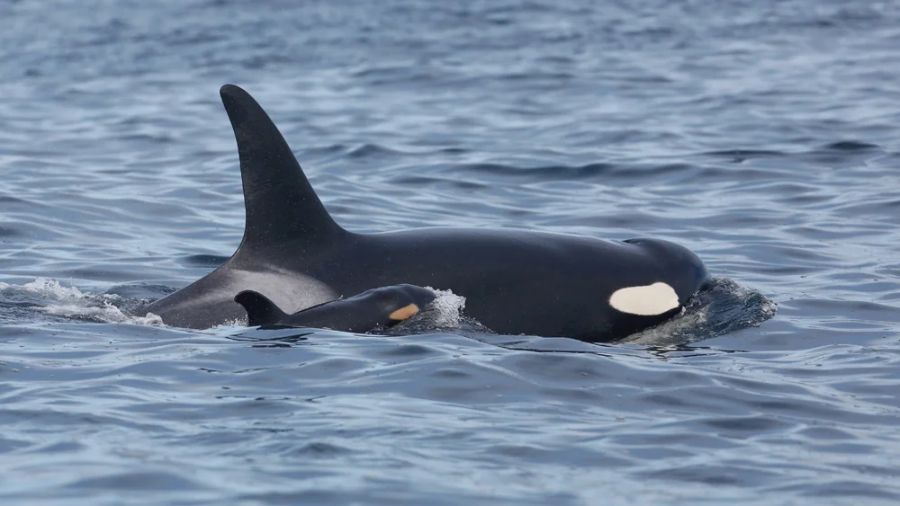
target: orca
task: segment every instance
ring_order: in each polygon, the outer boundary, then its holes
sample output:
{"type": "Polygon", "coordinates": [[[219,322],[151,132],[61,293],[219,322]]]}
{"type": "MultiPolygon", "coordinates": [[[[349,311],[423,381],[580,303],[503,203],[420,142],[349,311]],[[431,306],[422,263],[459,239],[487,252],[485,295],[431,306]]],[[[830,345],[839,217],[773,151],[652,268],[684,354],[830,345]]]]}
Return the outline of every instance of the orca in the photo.
{"type": "Polygon", "coordinates": [[[416,315],[436,298],[436,292],[427,288],[404,284],[371,289],[352,297],[330,301],[302,310],[292,315],[288,315],[273,302],[258,292],[249,290],[240,292],[234,300],[243,306],[248,316],[248,325],[267,327],[301,327],[324,328],[349,332],[363,333],[388,329],[416,315]]]}
{"type": "Polygon", "coordinates": [[[234,299],[240,292],[254,291],[265,296],[288,314],[375,288],[405,284],[451,291],[465,297],[466,314],[496,333],[575,338],[587,341],[612,341],[663,322],[678,313],[709,276],[697,255],[674,243],[656,239],[604,240],[592,237],[508,229],[425,228],[379,233],[362,233],[345,230],[333,220],[311,186],[286,141],[264,110],[246,91],[234,85],[224,85],[219,92],[234,131],[239,157],[245,208],[245,228],[241,243],[229,260],[203,278],[147,306],[146,310],[171,326],[203,328],[245,320],[247,313],[234,299]]]}

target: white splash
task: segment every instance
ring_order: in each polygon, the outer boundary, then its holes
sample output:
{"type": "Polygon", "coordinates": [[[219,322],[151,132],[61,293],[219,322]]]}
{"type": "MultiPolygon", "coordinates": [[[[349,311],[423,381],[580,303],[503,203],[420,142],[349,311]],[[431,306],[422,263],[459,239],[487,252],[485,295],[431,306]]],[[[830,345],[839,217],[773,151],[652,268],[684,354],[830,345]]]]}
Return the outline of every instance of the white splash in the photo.
{"type": "Polygon", "coordinates": [[[210,328],[209,330],[216,333],[223,333],[227,335],[233,332],[235,332],[247,330],[248,324],[247,316],[227,320],[210,328]]]}
{"type": "Polygon", "coordinates": [[[33,281],[22,285],[12,285],[4,282],[0,282],[0,290],[20,291],[55,300],[74,299],[80,299],[85,297],[84,293],[75,287],[66,287],[61,285],[58,281],[51,279],[40,277],[33,281]]]}
{"type": "Polygon", "coordinates": [[[112,294],[99,294],[85,293],[73,286],[64,286],[56,280],[42,277],[21,285],[16,285],[0,282],[0,291],[11,292],[14,296],[35,298],[38,306],[36,309],[50,315],[101,322],[114,323],[126,323],[140,325],[162,325],[162,319],[157,315],[151,313],[141,316],[130,315],[123,312],[115,303],[122,300],[120,296],[112,294]]]}
{"type": "Polygon", "coordinates": [[[425,287],[433,292],[437,296],[431,304],[435,312],[435,324],[440,327],[447,327],[454,328],[459,327],[466,300],[464,296],[456,295],[450,290],[440,290],[429,287],[425,287]]]}

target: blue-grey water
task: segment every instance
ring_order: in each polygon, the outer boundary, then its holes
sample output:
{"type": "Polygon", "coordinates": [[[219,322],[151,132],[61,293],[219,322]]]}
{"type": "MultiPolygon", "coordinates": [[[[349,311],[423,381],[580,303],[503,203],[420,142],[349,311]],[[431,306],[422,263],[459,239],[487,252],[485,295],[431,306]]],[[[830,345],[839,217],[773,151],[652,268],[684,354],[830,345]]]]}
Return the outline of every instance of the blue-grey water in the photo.
{"type": "Polygon", "coordinates": [[[16,1],[0,1],[0,503],[5,504],[857,504],[896,504],[900,499],[900,8],[896,2],[815,0],[751,1],[242,2],[16,1]],[[644,235],[672,240],[696,250],[717,280],[680,319],[619,343],[595,345],[549,336],[501,336],[450,328],[409,336],[354,335],[328,331],[261,331],[232,326],[198,332],[166,327],[139,313],[138,306],[197,279],[231,254],[242,236],[243,210],[234,140],[216,90],[231,81],[253,93],[283,130],[330,212],[352,231],[379,231],[430,225],[522,228],[618,239],[644,235]]]}

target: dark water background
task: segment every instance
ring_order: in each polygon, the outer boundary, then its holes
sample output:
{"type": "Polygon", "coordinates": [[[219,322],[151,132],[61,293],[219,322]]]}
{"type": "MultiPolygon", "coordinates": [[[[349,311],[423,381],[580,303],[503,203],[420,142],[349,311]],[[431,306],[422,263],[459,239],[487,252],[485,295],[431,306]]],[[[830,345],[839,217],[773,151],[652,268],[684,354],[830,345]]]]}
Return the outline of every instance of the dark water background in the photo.
{"type": "Polygon", "coordinates": [[[0,1],[0,501],[4,504],[317,504],[371,503],[402,504],[896,504],[900,499],[900,8],[896,2],[794,1],[548,2],[217,2],[0,1]],[[410,337],[359,336],[326,331],[277,334],[227,327],[198,332],[162,327],[128,313],[135,304],[191,282],[231,254],[241,236],[243,213],[234,141],[216,91],[223,82],[239,83],[256,95],[288,137],[329,210],[349,229],[371,232],[426,225],[525,228],[620,239],[641,235],[674,240],[695,250],[721,282],[706,303],[681,321],[616,345],[594,346],[571,340],[439,332],[410,337]]]}

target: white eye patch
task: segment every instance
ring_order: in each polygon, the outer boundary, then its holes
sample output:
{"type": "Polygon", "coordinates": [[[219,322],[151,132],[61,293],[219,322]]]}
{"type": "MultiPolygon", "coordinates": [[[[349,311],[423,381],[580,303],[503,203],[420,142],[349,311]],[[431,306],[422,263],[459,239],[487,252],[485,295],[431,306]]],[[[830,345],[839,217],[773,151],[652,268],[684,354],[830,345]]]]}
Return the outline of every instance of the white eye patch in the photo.
{"type": "Polygon", "coordinates": [[[644,316],[653,316],[662,314],[680,306],[677,294],[671,286],[662,282],[656,282],[651,285],[627,287],[616,290],[610,297],[608,304],[620,312],[644,316]]]}

